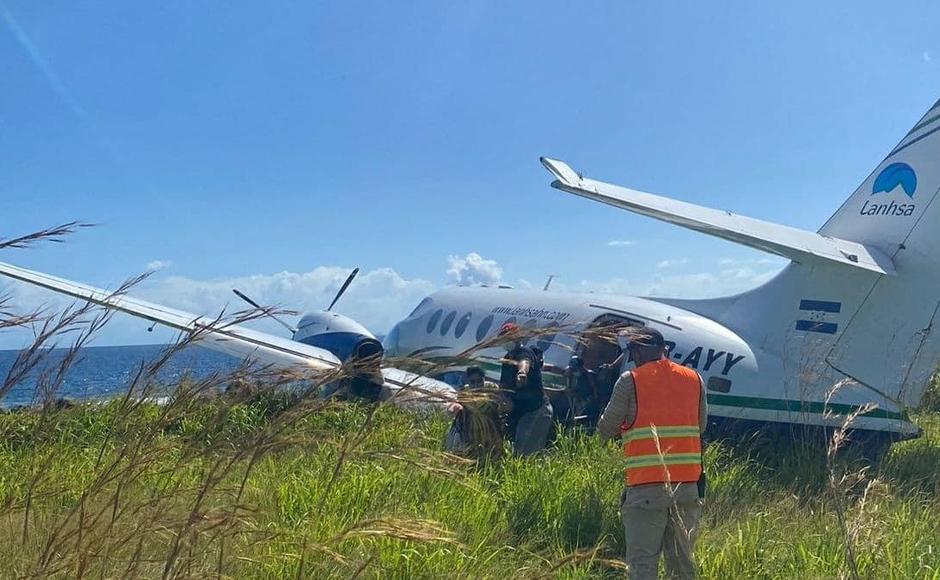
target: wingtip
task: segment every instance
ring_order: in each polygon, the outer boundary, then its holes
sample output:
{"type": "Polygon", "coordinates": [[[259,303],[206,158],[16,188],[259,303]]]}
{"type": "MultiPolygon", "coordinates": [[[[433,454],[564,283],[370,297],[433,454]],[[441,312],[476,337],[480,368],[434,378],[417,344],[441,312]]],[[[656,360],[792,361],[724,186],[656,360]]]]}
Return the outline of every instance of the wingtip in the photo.
{"type": "Polygon", "coordinates": [[[563,184],[568,185],[575,185],[582,179],[569,165],[562,161],[542,156],[539,160],[545,168],[563,184]]]}

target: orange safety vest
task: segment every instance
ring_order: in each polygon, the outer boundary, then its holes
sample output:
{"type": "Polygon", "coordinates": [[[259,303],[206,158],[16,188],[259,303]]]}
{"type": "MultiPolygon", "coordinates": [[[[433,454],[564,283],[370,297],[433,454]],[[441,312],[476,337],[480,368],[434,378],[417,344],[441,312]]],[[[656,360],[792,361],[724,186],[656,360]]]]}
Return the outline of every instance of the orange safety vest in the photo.
{"type": "Polygon", "coordinates": [[[666,358],[640,366],[632,371],[636,392],[636,417],[632,425],[621,425],[624,456],[626,462],[625,477],[627,486],[668,482],[697,482],[702,472],[699,410],[701,387],[699,375],[694,370],[674,363],[666,358]]]}

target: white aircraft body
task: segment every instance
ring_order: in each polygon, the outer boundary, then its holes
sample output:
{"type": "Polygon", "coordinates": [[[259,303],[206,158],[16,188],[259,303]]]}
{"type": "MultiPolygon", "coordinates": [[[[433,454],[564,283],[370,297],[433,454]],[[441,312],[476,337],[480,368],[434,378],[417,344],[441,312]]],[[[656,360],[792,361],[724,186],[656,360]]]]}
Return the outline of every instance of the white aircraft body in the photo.
{"type": "MultiPolygon", "coordinates": [[[[670,343],[669,357],[702,373],[708,392],[710,419],[722,424],[738,422],[790,426],[836,426],[858,411],[852,427],[887,441],[916,436],[919,432],[906,413],[918,404],[940,358],[940,336],[933,331],[940,300],[940,204],[934,202],[940,189],[940,104],[938,100],[818,232],[805,231],[587,179],[559,160],[541,159],[555,178],[554,188],[789,258],[790,262],[774,279],[746,293],[714,299],[690,300],[519,290],[503,287],[456,287],[433,293],[388,333],[383,344],[385,356],[415,357],[442,362],[441,374],[458,373],[469,364],[479,364],[491,375],[498,373],[499,352],[491,347],[455,359],[495,333],[504,322],[514,321],[524,328],[564,329],[564,333],[534,337],[549,364],[564,368],[574,349],[589,367],[615,359],[617,346],[592,340],[579,345],[567,334],[605,324],[645,325],[659,329],[670,343]]],[[[279,366],[330,369],[356,356],[363,345],[376,346],[375,335],[354,321],[330,311],[305,314],[291,340],[234,326],[207,333],[204,345],[279,366]]],[[[1,274],[188,332],[209,322],[199,317],[2,263],[1,274]]],[[[454,393],[447,383],[395,369],[384,369],[387,386],[393,390],[416,381],[446,398],[454,393]]],[[[546,372],[546,384],[557,384],[562,376],[546,372]]]]}

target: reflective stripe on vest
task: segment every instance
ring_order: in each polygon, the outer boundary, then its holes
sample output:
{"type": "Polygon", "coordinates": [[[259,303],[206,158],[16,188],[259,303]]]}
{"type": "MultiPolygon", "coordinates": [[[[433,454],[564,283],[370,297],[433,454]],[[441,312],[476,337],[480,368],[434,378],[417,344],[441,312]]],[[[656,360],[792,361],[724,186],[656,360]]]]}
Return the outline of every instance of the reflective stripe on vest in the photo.
{"type": "Polygon", "coordinates": [[[627,485],[637,485],[668,482],[695,482],[701,474],[701,444],[699,422],[699,407],[701,392],[700,377],[692,370],[663,359],[632,370],[636,392],[637,413],[633,424],[625,428],[622,433],[625,462],[625,477],[627,485]]]}

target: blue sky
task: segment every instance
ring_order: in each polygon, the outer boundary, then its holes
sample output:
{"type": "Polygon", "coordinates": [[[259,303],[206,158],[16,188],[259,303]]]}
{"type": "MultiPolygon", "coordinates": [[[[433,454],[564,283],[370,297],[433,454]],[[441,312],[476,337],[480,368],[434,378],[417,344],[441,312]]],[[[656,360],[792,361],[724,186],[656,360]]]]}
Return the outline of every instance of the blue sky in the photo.
{"type": "MultiPolygon", "coordinates": [[[[0,1],[0,236],[11,236],[77,218],[101,225],[60,246],[4,254],[0,259],[107,287],[152,265],[164,265],[140,295],[179,307],[206,311],[223,306],[232,283],[252,289],[260,300],[299,309],[319,307],[353,265],[365,272],[340,308],[380,331],[432,289],[455,281],[494,280],[540,286],[549,273],[560,275],[557,287],[687,296],[741,290],[768,277],[781,263],[752,251],[554,191],[538,156],[560,157],[592,177],[807,229],[817,229],[940,94],[940,6],[933,2],[757,3],[485,3],[237,2],[0,1]]],[[[152,342],[140,323],[120,321],[100,343],[152,342]]],[[[23,305],[45,300],[46,295],[7,285],[23,305]]],[[[0,334],[0,348],[21,345],[24,333],[0,334]]]]}

